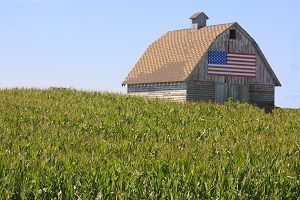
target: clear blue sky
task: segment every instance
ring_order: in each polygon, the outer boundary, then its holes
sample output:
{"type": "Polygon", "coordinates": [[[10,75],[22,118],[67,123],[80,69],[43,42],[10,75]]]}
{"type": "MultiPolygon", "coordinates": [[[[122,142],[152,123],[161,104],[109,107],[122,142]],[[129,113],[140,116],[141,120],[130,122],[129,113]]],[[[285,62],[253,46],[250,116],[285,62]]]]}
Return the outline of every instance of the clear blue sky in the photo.
{"type": "Polygon", "coordinates": [[[126,87],[122,87],[121,83],[148,46],[167,31],[187,28],[191,27],[189,17],[196,12],[203,11],[209,16],[208,25],[237,22],[253,37],[260,47],[283,86],[276,88],[276,94],[275,105],[287,108],[300,108],[300,19],[299,15],[300,1],[294,0],[254,0],[250,1],[224,0],[207,1],[201,0],[153,0],[149,1],[123,0],[17,0],[0,0],[0,88],[25,87],[47,88],[52,86],[59,87],[71,87],[76,89],[119,92],[126,92],[126,87]]]}

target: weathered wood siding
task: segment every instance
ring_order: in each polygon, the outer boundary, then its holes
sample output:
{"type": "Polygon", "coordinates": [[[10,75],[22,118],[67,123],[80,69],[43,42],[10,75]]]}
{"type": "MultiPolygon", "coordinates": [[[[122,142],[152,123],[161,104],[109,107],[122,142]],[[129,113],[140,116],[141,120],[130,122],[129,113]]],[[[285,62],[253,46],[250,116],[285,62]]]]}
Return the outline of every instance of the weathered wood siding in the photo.
{"type": "Polygon", "coordinates": [[[273,106],[274,106],[274,96],[275,92],[274,89],[275,87],[271,85],[262,85],[254,84],[249,86],[249,102],[253,104],[255,104],[260,107],[273,106]]]}
{"type": "Polygon", "coordinates": [[[238,85],[220,84],[216,84],[215,89],[215,102],[219,103],[223,103],[225,102],[231,97],[233,101],[245,102],[249,102],[249,87],[245,85],[238,85]]]}
{"type": "Polygon", "coordinates": [[[206,26],[207,16],[203,13],[202,13],[196,18],[192,18],[192,29],[195,30],[196,30],[202,27],[206,26]]]}
{"type": "Polygon", "coordinates": [[[253,39],[237,24],[236,24],[218,36],[208,49],[214,51],[220,51],[256,54],[256,78],[250,78],[231,76],[212,76],[208,75],[208,55],[205,53],[188,77],[185,82],[152,84],[134,84],[128,85],[128,94],[131,95],[146,96],[152,98],[156,98],[167,99],[177,101],[212,101],[222,103],[228,100],[228,98],[232,97],[233,101],[248,102],[256,104],[260,106],[267,105],[265,106],[274,105],[274,97],[275,85],[279,86],[280,84],[278,80],[261,51],[253,39]],[[236,30],[236,39],[229,39],[231,29],[236,30]]]}
{"type": "MultiPolygon", "coordinates": [[[[215,83],[215,102],[222,102],[227,101],[228,97],[232,97],[236,101],[241,101],[245,102],[250,100],[249,93],[249,85],[259,85],[261,84],[268,85],[273,88],[273,92],[275,88],[275,80],[269,67],[260,51],[256,47],[250,37],[246,34],[238,26],[234,26],[230,29],[236,29],[236,39],[229,39],[230,30],[229,29],[220,35],[214,42],[208,50],[218,51],[235,52],[257,54],[256,78],[250,78],[230,76],[212,76],[208,75],[208,57],[207,53],[204,55],[198,64],[188,78],[188,81],[200,82],[203,81],[211,81],[215,83]]],[[[252,101],[258,96],[251,95],[252,101]]],[[[187,96],[190,96],[188,89],[187,96]]],[[[269,99],[271,101],[272,96],[270,96],[269,99]]],[[[273,103],[274,103],[274,98],[272,99],[273,103]]]]}
{"type": "Polygon", "coordinates": [[[190,101],[206,101],[204,102],[214,101],[215,87],[215,85],[213,81],[191,81],[187,83],[187,100],[190,101]]]}
{"type": "Polygon", "coordinates": [[[154,98],[165,99],[173,101],[185,101],[186,99],[186,84],[184,83],[170,83],[168,84],[146,84],[132,85],[128,85],[127,90],[128,95],[141,96],[152,98],[154,98]]]}
{"type": "Polygon", "coordinates": [[[271,72],[264,61],[263,55],[257,50],[250,38],[235,26],[231,29],[235,29],[237,38],[235,40],[229,39],[230,29],[221,34],[213,43],[209,49],[215,51],[224,51],[229,52],[227,51],[246,53],[257,54],[257,59],[256,78],[249,78],[229,76],[212,76],[208,75],[208,57],[207,52],[203,57],[188,78],[190,80],[209,80],[213,81],[218,84],[246,85],[255,84],[259,84],[263,83],[266,84],[275,85],[275,81],[272,77],[272,73],[271,72]]]}

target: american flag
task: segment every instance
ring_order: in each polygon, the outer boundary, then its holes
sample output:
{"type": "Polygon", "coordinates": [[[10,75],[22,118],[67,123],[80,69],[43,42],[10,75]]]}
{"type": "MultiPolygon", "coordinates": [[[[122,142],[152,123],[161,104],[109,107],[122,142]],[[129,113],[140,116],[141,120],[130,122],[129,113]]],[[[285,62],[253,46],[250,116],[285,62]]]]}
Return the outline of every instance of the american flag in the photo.
{"type": "Polygon", "coordinates": [[[238,76],[242,77],[255,78],[256,76],[256,54],[235,53],[220,51],[208,51],[208,75],[227,76],[238,76]]]}

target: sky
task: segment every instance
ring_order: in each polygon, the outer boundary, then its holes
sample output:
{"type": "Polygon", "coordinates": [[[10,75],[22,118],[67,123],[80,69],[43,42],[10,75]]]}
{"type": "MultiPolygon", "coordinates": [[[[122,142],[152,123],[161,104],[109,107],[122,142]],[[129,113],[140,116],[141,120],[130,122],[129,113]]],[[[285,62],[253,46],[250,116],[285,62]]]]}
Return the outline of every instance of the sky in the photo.
{"type": "Polygon", "coordinates": [[[201,0],[146,0],[142,1],[134,0],[29,0],[0,0],[0,89],[17,87],[22,88],[35,88],[64,87],[90,91],[102,91],[126,93],[126,87],[122,87],[122,82],[149,45],[168,31],[189,28],[191,23],[188,17],[199,11],[204,11],[209,18],[207,25],[213,25],[234,22],[238,22],[254,39],[264,54],[283,87],[276,87],[275,94],[275,105],[284,108],[300,108],[300,18],[299,14],[300,1],[294,0],[254,0],[250,1],[224,0],[207,1],[201,0]]]}

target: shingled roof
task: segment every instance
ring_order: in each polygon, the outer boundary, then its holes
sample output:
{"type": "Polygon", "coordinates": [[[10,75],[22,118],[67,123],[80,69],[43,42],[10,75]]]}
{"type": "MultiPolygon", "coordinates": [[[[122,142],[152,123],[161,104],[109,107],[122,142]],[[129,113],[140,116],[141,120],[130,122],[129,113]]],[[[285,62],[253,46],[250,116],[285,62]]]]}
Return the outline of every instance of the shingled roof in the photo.
{"type": "Polygon", "coordinates": [[[201,14],[205,14],[203,15],[207,18],[205,19],[209,19],[207,15],[205,13],[201,12],[198,12],[194,14],[189,18],[191,19],[195,19],[201,14]]]}
{"type": "Polygon", "coordinates": [[[217,37],[226,30],[236,23],[229,23],[227,24],[223,24],[210,26],[206,26],[197,30],[186,29],[182,30],[170,31],[151,44],[130,72],[122,84],[124,85],[129,84],[157,83],[170,82],[182,82],[186,79],[217,37]]]}

